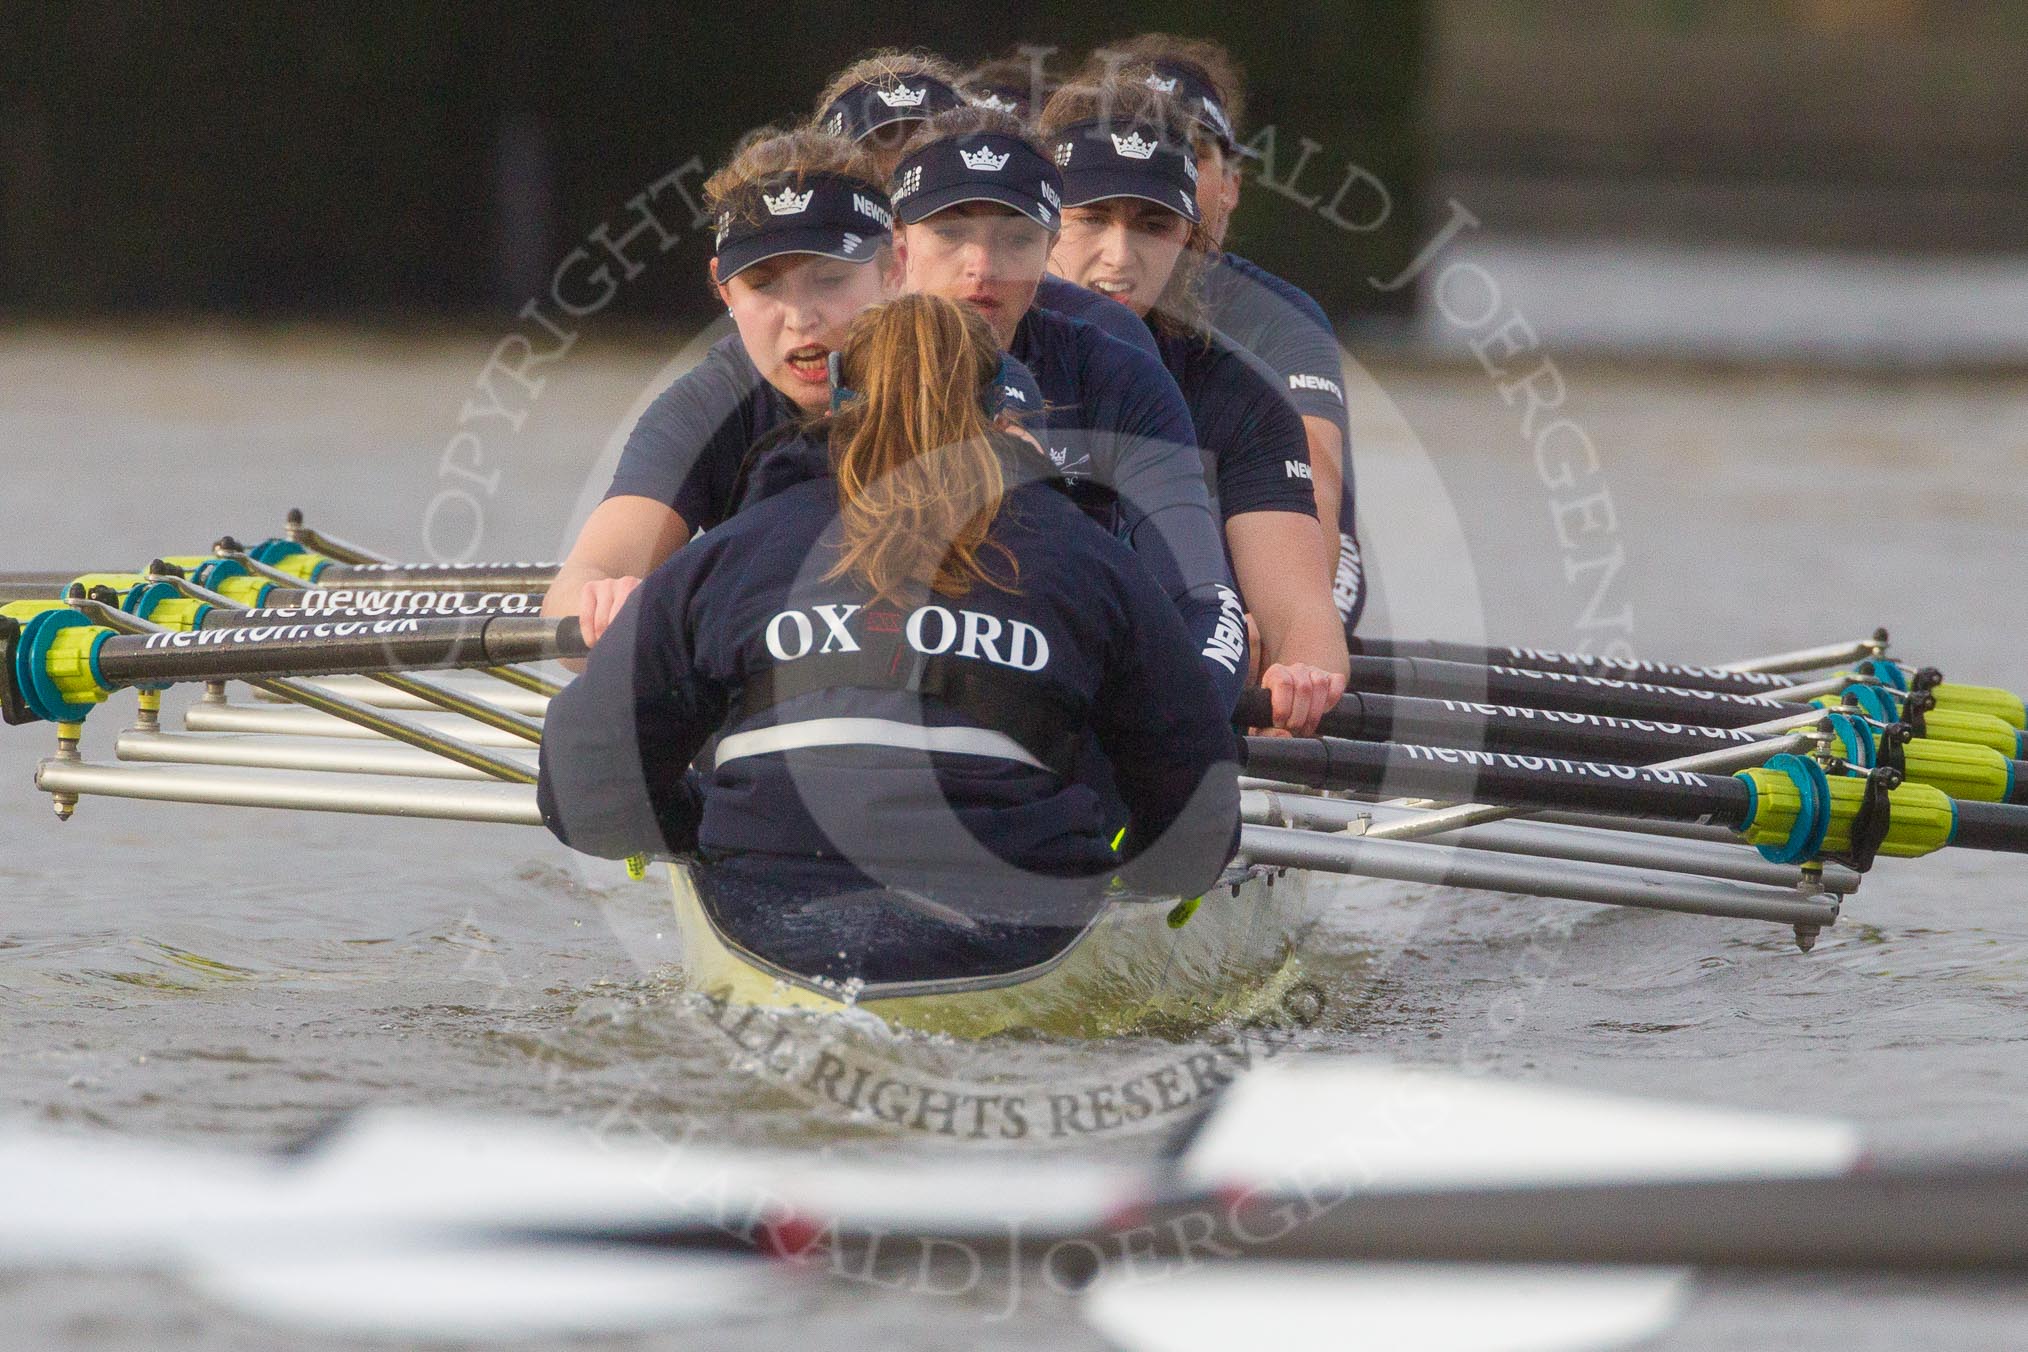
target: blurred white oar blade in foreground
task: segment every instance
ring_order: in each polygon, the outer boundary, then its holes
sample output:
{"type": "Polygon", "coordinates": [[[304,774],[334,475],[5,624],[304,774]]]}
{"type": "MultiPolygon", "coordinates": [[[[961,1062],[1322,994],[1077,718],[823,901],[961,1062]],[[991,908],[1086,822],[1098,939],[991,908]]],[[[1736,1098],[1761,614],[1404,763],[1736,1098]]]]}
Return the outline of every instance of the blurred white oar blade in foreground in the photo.
{"type": "Polygon", "coordinates": [[[1236,1263],[1202,1268],[1159,1281],[1103,1275],[1084,1296],[1084,1312],[1092,1325],[1129,1352],[1226,1352],[1245,1347],[1320,1349],[1354,1347],[1399,1352],[1574,1352],[1621,1347],[1656,1335],[1677,1318],[1690,1283],[1687,1272],[1663,1269],[1606,1270],[1544,1266],[1236,1263]]]}
{"type": "Polygon", "coordinates": [[[1662,1103],[1374,1062],[1336,1060],[1277,1063],[1235,1082],[1179,1161],[1180,1183],[1190,1189],[1263,1189],[1295,1179],[1335,1183],[1375,1193],[1463,1188],[1836,1176],[1848,1172],[1861,1157],[1861,1140],[1852,1125],[1832,1120],[1662,1103]]]}
{"type": "Polygon", "coordinates": [[[549,1243],[448,1248],[379,1247],[371,1251],[318,1248],[279,1254],[210,1255],[187,1269],[192,1288],[218,1302],[270,1322],[339,1335],[383,1338],[400,1343],[523,1340],[628,1334],[701,1320],[715,1325],[757,1312],[778,1315],[790,1308],[807,1282],[791,1268],[733,1254],[677,1253],[549,1243]]]}

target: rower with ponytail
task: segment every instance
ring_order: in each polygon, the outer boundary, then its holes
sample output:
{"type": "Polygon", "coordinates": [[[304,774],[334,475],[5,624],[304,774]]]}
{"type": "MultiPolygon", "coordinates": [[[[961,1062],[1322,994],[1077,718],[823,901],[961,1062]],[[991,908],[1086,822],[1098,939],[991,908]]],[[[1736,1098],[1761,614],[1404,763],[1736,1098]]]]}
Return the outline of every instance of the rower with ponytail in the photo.
{"type": "Polygon", "coordinates": [[[840,369],[859,373],[864,388],[848,387],[828,430],[839,502],[840,556],[829,576],[851,575],[877,600],[903,601],[924,583],[941,596],[964,597],[977,583],[1013,591],[1019,565],[1007,547],[989,536],[1007,489],[1005,433],[988,421],[989,402],[977,393],[999,377],[1002,362],[997,346],[981,347],[970,340],[985,323],[956,305],[911,301],[890,306],[877,322],[857,323],[848,335],[840,369]],[[921,377],[943,368],[923,360],[922,354],[948,354],[955,364],[945,379],[921,377]]]}
{"type": "Polygon", "coordinates": [[[1019,429],[1040,394],[974,309],[916,293],[869,309],[851,324],[835,360],[831,412],[766,460],[796,471],[752,485],[741,510],[677,554],[630,595],[580,677],[550,704],[539,789],[545,822],[566,843],[595,854],[671,853],[692,856],[699,895],[720,936],[766,963],[810,978],[874,981],[996,976],[1048,961],[1074,941],[1115,875],[1142,891],[1196,895],[1216,879],[1237,844],[1235,738],[1179,614],[1141,564],[1066,495],[1047,458],[1019,429]],[[1115,847],[1106,804],[1123,803],[1129,824],[1115,847]],[[691,764],[715,734],[708,767],[691,764]]]}

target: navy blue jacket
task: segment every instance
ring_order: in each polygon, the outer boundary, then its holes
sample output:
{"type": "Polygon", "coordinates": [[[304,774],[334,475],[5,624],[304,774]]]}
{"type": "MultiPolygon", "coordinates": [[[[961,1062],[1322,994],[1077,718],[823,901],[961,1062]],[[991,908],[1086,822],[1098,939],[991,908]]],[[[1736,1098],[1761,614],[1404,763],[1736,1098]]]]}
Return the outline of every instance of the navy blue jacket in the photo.
{"type": "Polygon", "coordinates": [[[1343,461],[1343,479],[1339,513],[1339,559],[1333,597],[1350,636],[1365,605],[1363,566],[1355,526],[1356,497],[1341,353],[1335,332],[1321,307],[1307,292],[1241,256],[1227,252],[1205,273],[1205,298],[1211,324],[1277,373],[1288,399],[1300,415],[1326,419],[1338,430],[1343,461]]]}
{"type": "Polygon", "coordinates": [[[977,585],[961,599],[930,595],[896,615],[864,610],[869,595],[852,579],[823,580],[838,555],[835,483],[824,477],[787,486],[684,548],[641,585],[593,651],[583,674],[550,703],[538,791],[545,822],[563,842],[590,853],[699,852],[707,859],[775,857],[834,865],[841,876],[910,877],[929,887],[1010,865],[1048,877],[1085,879],[1096,889],[1114,872],[1144,891],[1195,895],[1212,882],[1237,847],[1235,736],[1176,611],[1127,549],[1095,525],[1056,487],[1031,481],[1012,488],[990,533],[1017,565],[1017,593],[977,585]],[[1131,823],[1119,857],[1110,849],[1100,793],[1077,772],[1069,779],[977,736],[983,724],[932,696],[843,686],[811,690],[741,716],[740,694],[758,672],[864,643],[899,626],[916,652],[940,648],[956,666],[981,661],[1041,682],[1083,710],[1078,733],[1102,752],[1131,823]],[[970,749],[900,748],[925,725],[970,749]],[[716,766],[700,775],[688,768],[710,736],[723,731],[716,766]]]}

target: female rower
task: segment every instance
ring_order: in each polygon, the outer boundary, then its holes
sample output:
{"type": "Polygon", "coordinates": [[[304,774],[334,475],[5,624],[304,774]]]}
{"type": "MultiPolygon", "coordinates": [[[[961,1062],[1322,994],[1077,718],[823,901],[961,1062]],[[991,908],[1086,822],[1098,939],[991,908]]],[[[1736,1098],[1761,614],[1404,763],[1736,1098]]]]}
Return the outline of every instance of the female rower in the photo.
{"type": "MultiPolygon", "coordinates": [[[[1159,359],[1113,341],[1090,326],[1035,305],[1060,220],[1062,179],[1038,140],[1011,114],[979,107],[947,111],[923,124],[905,148],[890,187],[897,218],[895,245],[907,291],[929,291],[980,310],[1004,347],[1036,376],[1047,410],[1031,425],[1064,478],[1147,559],[1181,610],[1221,691],[1235,697],[1244,673],[1242,614],[1225,566],[1225,546],[1205,486],[1197,439],[1182,393],[1159,359]]],[[[1329,670],[1292,660],[1270,663],[1260,677],[1289,715],[1283,726],[1305,736],[1336,698],[1329,670]]]]}
{"type": "Polygon", "coordinates": [[[1268,659],[1331,672],[1331,701],[1341,692],[1349,663],[1343,626],[1330,597],[1331,552],[1317,519],[1304,426],[1270,371],[1204,322],[1197,282],[1212,245],[1201,224],[1195,190],[1196,162],[1178,128],[1177,105],[1164,94],[1141,84],[1072,84],[1051,96],[1041,126],[1064,181],[1064,223],[1052,253],[1052,269],[1116,299],[1152,324],[1167,365],[1190,404],[1200,443],[1212,463],[1234,571],[1268,659]]]}
{"type": "Polygon", "coordinates": [[[697,854],[699,894],[718,929],[745,952],[808,977],[888,981],[1006,974],[1056,956],[1092,916],[1111,875],[1147,892],[1194,895],[1213,883],[1236,847],[1237,791],[1234,738],[1174,609],[1128,552],[1042,477],[1043,459],[994,421],[1006,367],[992,332],[975,312],[935,296],[913,295],[879,306],[854,321],[840,355],[839,411],[813,428],[834,470],[775,492],[681,552],[631,595],[581,676],[550,704],[539,792],[545,823],[568,845],[610,858],[645,851],[697,854]],[[1099,794],[1080,776],[1094,742],[1130,815],[1119,851],[1112,849],[1099,794]],[[689,768],[712,735],[721,736],[708,773],[689,768]]]}
{"type": "Polygon", "coordinates": [[[859,311],[894,294],[900,278],[890,246],[891,209],[867,155],[836,137],[806,131],[754,133],[704,185],[704,204],[717,229],[710,277],[737,329],[652,402],[628,437],[608,493],[583,526],[544,601],[544,614],[579,614],[587,640],[595,643],[634,586],[692,536],[728,515],[740,461],[754,441],[784,425],[824,412],[829,400],[828,358],[859,311]]]}
{"type": "Polygon", "coordinates": [[[1223,247],[1240,196],[1242,159],[1253,155],[1236,138],[1245,94],[1240,68],[1223,46],[1213,41],[1146,32],[1093,54],[1080,78],[1140,82],[1171,95],[1185,111],[1198,172],[1195,191],[1204,228],[1212,247],[1203,280],[1205,311],[1210,324],[1273,369],[1306,426],[1319,517],[1327,542],[1336,537],[1338,547],[1333,566],[1333,596],[1349,638],[1363,613],[1366,591],[1354,517],[1355,498],[1341,352],[1334,330],[1320,305],[1302,289],[1223,247]]]}
{"type": "MultiPolygon", "coordinates": [[[[906,146],[920,140],[923,123],[968,104],[958,88],[962,78],[952,62],[921,50],[903,51],[888,49],[861,58],[834,77],[820,96],[814,126],[857,143],[869,153],[884,185],[894,179],[906,146]]],[[[1036,302],[1049,309],[1093,324],[1106,333],[1154,356],[1158,355],[1147,327],[1131,314],[1063,278],[1045,275],[1036,302]]]]}

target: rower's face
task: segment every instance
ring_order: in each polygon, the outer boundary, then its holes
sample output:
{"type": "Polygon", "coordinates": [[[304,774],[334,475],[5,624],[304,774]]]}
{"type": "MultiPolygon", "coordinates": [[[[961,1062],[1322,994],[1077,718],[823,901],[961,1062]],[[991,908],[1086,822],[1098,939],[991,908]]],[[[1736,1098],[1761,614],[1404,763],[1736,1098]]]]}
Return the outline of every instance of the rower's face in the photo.
{"type": "Polygon", "coordinates": [[[1029,308],[1049,261],[1051,236],[1043,227],[1009,207],[988,203],[964,203],[935,214],[918,223],[899,227],[897,240],[906,291],[927,293],[973,306],[986,319],[1003,347],[1011,343],[1016,327],[1029,308]]]}
{"type": "Polygon", "coordinates": [[[1051,270],[1069,280],[1126,304],[1136,314],[1146,318],[1169,282],[1190,234],[1190,221],[1160,205],[1137,198],[1110,198],[1064,210],[1062,229],[1051,256],[1051,270]]]}
{"type": "Polygon", "coordinates": [[[1198,173],[1196,195],[1202,220],[1213,243],[1222,247],[1232,215],[1238,203],[1241,183],[1240,162],[1237,157],[1228,159],[1215,141],[1205,141],[1200,146],[1196,158],[1198,173]]]}
{"type": "Polygon", "coordinates": [[[886,249],[874,261],[857,264],[810,254],[783,255],[754,265],[717,288],[731,313],[745,349],[764,377],[805,411],[822,412],[829,402],[828,353],[842,345],[849,324],[862,310],[891,296],[898,280],[886,249]]]}

